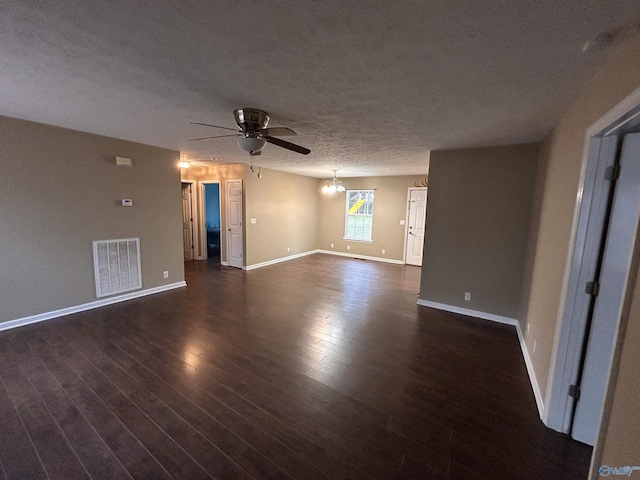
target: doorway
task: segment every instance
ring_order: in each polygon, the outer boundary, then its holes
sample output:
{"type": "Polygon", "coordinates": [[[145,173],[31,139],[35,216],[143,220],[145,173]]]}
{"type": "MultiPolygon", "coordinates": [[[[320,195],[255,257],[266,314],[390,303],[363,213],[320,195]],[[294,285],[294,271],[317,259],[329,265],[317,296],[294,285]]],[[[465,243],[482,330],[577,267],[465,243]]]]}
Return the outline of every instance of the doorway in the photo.
{"type": "Polygon", "coordinates": [[[188,182],[182,182],[182,222],[184,260],[194,260],[194,239],[193,216],[193,197],[192,184],[188,182]]]}
{"type": "Polygon", "coordinates": [[[405,235],[405,263],[411,265],[422,266],[422,262],[424,241],[426,217],[427,193],[427,188],[409,188],[408,193],[408,204],[407,225],[405,235]]]}
{"type": "Polygon", "coordinates": [[[633,246],[637,234],[640,211],[640,136],[637,132],[640,119],[640,96],[634,109],[619,112],[615,117],[611,113],[588,129],[590,139],[583,182],[582,200],[578,214],[575,237],[559,340],[551,378],[552,382],[546,401],[548,407],[545,424],[553,429],[571,434],[573,438],[591,445],[595,444],[600,427],[620,324],[621,312],[628,280],[633,246]]]}
{"type": "Polygon", "coordinates": [[[229,266],[240,268],[244,266],[243,250],[244,246],[243,237],[243,224],[242,226],[243,210],[242,180],[228,180],[225,182],[226,192],[226,229],[227,227],[226,237],[227,259],[229,266]]]}
{"type": "Polygon", "coordinates": [[[220,186],[219,182],[213,182],[211,183],[203,183],[202,187],[204,210],[204,216],[206,255],[207,260],[217,263],[221,262],[221,237],[220,239],[221,225],[220,194],[220,186]]]}

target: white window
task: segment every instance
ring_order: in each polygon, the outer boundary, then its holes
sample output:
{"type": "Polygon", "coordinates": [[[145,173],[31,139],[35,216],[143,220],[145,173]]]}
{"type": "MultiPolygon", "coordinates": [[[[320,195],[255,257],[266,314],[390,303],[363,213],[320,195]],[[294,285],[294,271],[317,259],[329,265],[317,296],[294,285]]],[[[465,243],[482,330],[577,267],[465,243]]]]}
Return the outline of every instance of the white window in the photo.
{"type": "Polygon", "coordinates": [[[374,190],[347,190],[346,197],[345,232],[344,240],[368,241],[372,242],[372,223],[374,194],[374,190]]]}

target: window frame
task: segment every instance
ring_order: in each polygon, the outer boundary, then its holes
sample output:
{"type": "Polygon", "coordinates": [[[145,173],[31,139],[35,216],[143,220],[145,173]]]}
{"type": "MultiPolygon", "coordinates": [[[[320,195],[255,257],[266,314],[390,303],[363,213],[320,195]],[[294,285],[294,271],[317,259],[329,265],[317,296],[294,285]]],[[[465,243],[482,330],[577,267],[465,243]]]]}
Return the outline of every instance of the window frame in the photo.
{"type": "Polygon", "coordinates": [[[373,243],[373,217],[375,194],[375,189],[347,189],[345,197],[345,208],[344,231],[343,240],[352,242],[373,243]],[[370,206],[371,214],[349,214],[350,207],[349,202],[350,196],[350,192],[359,192],[366,196],[371,195],[371,201],[365,203],[370,203],[371,207],[370,206]],[[369,217],[370,219],[369,238],[357,238],[349,237],[349,217],[369,217]]]}

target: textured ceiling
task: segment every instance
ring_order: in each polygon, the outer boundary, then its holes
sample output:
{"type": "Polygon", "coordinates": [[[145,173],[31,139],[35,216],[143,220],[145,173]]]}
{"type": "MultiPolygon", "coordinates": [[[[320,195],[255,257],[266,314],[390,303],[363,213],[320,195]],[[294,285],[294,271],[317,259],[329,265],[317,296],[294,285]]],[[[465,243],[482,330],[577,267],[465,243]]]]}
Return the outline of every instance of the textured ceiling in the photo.
{"type": "Polygon", "coordinates": [[[327,178],[336,167],[340,176],[413,174],[425,172],[429,150],[535,141],[549,131],[604,58],[605,47],[582,52],[583,45],[600,34],[638,20],[638,0],[562,1],[555,0],[365,1],[193,0],[68,0],[57,2],[23,0],[0,2],[0,114],[181,150],[185,158],[247,164],[250,158],[232,138],[196,143],[188,139],[226,132],[188,124],[194,121],[233,127],[233,108],[254,107],[270,112],[272,126],[291,126],[299,136],[286,138],[313,150],[305,157],[268,144],[255,165],[327,178]]]}

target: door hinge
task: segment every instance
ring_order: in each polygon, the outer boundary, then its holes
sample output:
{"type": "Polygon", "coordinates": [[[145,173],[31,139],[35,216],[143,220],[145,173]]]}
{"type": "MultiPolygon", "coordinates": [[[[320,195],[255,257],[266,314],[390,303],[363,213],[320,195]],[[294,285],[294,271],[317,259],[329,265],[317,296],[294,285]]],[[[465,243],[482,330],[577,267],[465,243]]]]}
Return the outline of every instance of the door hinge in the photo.
{"type": "Polygon", "coordinates": [[[592,296],[597,296],[599,292],[599,282],[595,281],[590,281],[586,283],[585,293],[592,296]]]}
{"type": "Polygon", "coordinates": [[[580,396],[580,386],[578,385],[570,385],[569,390],[569,396],[573,397],[576,401],[578,401],[580,396]]]}
{"type": "Polygon", "coordinates": [[[605,179],[607,180],[614,181],[618,179],[620,174],[620,166],[619,164],[615,164],[610,166],[606,168],[605,173],[605,179]]]}

